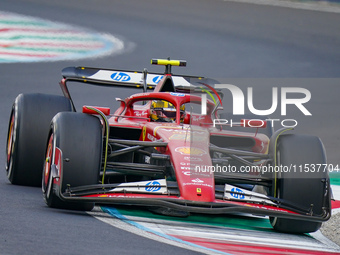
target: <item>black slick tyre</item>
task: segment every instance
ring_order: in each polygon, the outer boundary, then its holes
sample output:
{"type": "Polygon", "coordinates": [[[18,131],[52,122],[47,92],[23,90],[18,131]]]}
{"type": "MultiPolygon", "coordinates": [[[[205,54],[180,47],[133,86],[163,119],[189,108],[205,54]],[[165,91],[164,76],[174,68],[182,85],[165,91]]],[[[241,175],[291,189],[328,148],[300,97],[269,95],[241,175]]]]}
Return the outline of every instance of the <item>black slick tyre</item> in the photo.
{"type": "Polygon", "coordinates": [[[66,111],[73,111],[70,100],[62,96],[39,94],[20,94],[15,100],[12,109],[9,121],[6,149],[7,158],[6,171],[10,183],[18,185],[37,186],[41,186],[41,178],[44,161],[45,148],[49,130],[50,122],[56,113],[66,111]]]}
{"type": "Polygon", "coordinates": [[[73,202],[62,200],[57,193],[57,186],[63,194],[68,187],[74,187],[94,184],[98,184],[101,165],[102,151],[102,127],[99,118],[81,113],[68,113],[64,112],[56,115],[52,120],[50,134],[48,141],[46,152],[46,157],[43,175],[42,187],[44,200],[49,207],[64,209],[87,211],[91,211],[95,203],[83,202],[73,202]],[[62,173],[62,184],[60,184],[60,178],[52,179],[53,169],[57,165],[55,172],[58,176],[62,173]],[[56,150],[61,151],[61,162],[56,162],[56,150]]]}
{"type": "MultiPolygon", "coordinates": [[[[318,166],[318,164],[325,166],[326,162],[326,158],[323,145],[318,137],[306,135],[296,135],[291,134],[287,135],[283,135],[279,138],[277,148],[277,166],[287,167],[286,170],[290,168],[292,171],[280,171],[277,176],[275,196],[297,206],[303,214],[311,214],[315,216],[321,216],[324,209],[330,206],[330,196],[328,171],[323,168],[320,171],[314,170],[313,166],[318,166]]],[[[308,233],[317,231],[321,226],[321,222],[308,221],[302,220],[296,220],[274,217],[270,217],[270,221],[274,229],[281,232],[292,233],[308,233]]]]}

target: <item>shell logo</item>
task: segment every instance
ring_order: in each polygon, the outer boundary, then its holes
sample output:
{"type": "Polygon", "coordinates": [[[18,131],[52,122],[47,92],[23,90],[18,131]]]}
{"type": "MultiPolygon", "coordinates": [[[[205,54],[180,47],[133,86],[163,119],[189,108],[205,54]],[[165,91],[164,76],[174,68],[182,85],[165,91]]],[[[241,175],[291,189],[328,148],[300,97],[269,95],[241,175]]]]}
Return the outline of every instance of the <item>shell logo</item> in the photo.
{"type": "Polygon", "coordinates": [[[190,155],[201,156],[205,154],[207,154],[205,153],[207,152],[202,149],[195,147],[179,147],[175,149],[175,151],[181,153],[183,155],[190,155]]]}

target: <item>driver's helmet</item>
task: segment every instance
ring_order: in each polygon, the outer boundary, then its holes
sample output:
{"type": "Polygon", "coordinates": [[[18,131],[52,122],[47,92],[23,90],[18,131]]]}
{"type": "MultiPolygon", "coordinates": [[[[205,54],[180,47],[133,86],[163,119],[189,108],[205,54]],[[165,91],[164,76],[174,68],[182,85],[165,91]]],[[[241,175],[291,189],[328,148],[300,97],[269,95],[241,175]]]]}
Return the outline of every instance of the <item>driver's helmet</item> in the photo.
{"type": "MultiPolygon", "coordinates": [[[[176,118],[176,109],[172,103],[162,100],[156,100],[152,102],[152,103],[150,111],[150,117],[153,121],[162,122],[175,122],[176,118]]],[[[181,122],[183,122],[185,110],[185,105],[180,106],[181,116],[181,122]]]]}

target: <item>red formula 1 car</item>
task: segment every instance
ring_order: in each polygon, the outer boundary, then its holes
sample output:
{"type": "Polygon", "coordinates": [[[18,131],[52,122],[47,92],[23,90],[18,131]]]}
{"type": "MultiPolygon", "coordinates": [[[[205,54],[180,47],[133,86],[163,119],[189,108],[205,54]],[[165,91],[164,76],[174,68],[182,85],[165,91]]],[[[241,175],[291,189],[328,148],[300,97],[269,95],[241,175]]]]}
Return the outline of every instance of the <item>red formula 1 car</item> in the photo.
{"type": "Polygon", "coordinates": [[[222,93],[214,88],[216,81],[204,78],[172,75],[170,67],[185,65],[185,61],[154,59],[151,63],[165,65],[165,74],[102,69],[79,67],[65,68],[62,73],[63,78],[60,84],[65,97],[37,94],[21,94],[15,100],[9,122],[7,149],[7,174],[11,183],[22,185],[42,185],[43,196],[49,207],[83,210],[91,210],[95,204],[120,204],[145,206],[156,212],[174,216],[192,213],[221,214],[243,213],[269,216],[272,225],[277,231],[299,233],[318,231],[322,222],[330,219],[331,209],[330,203],[331,191],[327,169],[322,171],[300,171],[299,166],[308,165],[325,165],[326,157],[322,143],[319,138],[313,136],[288,134],[288,127],[274,132],[266,125],[246,131],[247,123],[247,119],[241,119],[238,125],[245,129],[237,132],[230,126],[220,125],[218,121],[222,93]],[[84,106],[81,112],[76,112],[67,85],[71,80],[100,86],[141,88],[144,93],[134,94],[124,100],[117,98],[121,106],[111,115],[109,108],[102,107],[84,106]]]}

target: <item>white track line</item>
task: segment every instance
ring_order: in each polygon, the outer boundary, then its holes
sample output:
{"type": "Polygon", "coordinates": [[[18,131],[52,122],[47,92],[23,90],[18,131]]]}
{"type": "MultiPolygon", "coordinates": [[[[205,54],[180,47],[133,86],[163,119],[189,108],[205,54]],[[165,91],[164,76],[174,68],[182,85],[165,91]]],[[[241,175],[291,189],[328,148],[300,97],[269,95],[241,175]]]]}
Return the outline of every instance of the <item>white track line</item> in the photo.
{"type": "Polygon", "coordinates": [[[309,2],[303,2],[284,0],[223,0],[221,1],[228,2],[233,2],[244,3],[261,5],[272,6],[289,8],[306,10],[313,11],[318,11],[334,13],[340,13],[340,5],[336,4],[332,4],[324,2],[317,2],[313,3],[309,2]]]}

